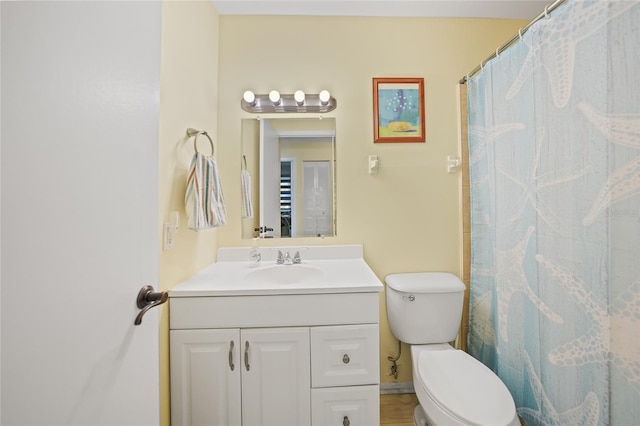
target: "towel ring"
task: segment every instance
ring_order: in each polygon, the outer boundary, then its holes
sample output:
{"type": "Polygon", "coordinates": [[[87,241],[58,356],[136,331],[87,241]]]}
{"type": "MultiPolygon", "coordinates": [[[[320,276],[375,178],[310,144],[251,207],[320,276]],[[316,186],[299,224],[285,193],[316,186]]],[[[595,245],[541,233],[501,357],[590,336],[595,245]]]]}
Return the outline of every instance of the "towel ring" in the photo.
{"type": "Polygon", "coordinates": [[[203,135],[209,140],[211,148],[211,156],[214,156],[214,145],[213,141],[206,131],[198,131],[194,129],[189,128],[188,130],[187,128],[187,133],[188,137],[195,136],[194,141],[194,150],[197,155],[199,153],[197,147],[197,140],[198,136],[203,135]]]}

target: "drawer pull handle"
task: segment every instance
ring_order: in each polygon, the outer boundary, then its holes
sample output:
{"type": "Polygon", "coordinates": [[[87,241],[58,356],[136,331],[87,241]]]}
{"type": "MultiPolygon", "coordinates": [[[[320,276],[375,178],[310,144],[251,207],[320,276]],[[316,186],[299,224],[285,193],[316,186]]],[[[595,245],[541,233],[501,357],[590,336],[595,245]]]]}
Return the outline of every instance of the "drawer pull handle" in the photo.
{"type": "MultiPolygon", "coordinates": [[[[348,354],[344,354],[342,360],[344,364],[348,364],[350,362],[350,358],[349,358],[348,354]]],[[[346,416],[345,418],[347,418],[346,416]]]]}
{"type": "Polygon", "coordinates": [[[349,416],[344,416],[343,422],[343,426],[348,426],[350,425],[350,421],[348,417],[349,416]]]}
{"type": "Polygon", "coordinates": [[[249,359],[248,360],[249,354],[248,355],[249,349],[249,343],[247,340],[245,346],[244,360],[246,371],[248,371],[250,370],[249,359]]]}
{"type": "Polygon", "coordinates": [[[231,371],[234,371],[233,354],[234,345],[234,341],[232,340],[230,341],[229,358],[229,366],[231,371]]]}

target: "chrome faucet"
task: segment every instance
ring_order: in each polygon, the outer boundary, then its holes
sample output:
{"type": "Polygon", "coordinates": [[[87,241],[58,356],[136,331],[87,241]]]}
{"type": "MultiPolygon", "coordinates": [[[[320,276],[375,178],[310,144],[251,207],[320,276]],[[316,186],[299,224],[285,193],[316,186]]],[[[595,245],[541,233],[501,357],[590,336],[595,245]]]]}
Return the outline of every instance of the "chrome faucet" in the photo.
{"type": "Polygon", "coordinates": [[[287,251],[288,252],[284,253],[283,262],[283,264],[287,265],[291,265],[293,264],[293,260],[292,259],[289,252],[287,251]]]}
{"type": "Polygon", "coordinates": [[[293,258],[289,251],[284,252],[278,249],[276,264],[281,265],[287,265],[300,264],[302,261],[299,251],[295,252],[293,258]]]}

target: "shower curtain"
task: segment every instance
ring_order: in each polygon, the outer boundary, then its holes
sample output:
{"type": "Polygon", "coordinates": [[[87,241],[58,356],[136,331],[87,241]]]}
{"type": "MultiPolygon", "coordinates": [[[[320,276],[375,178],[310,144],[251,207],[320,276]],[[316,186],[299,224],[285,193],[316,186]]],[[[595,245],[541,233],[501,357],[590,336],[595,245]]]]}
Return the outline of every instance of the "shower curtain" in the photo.
{"type": "Polygon", "coordinates": [[[530,425],[640,425],[640,1],[568,1],[531,26],[519,42],[485,65],[479,76],[468,79],[472,262],[468,351],[495,371],[511,391],[520,416],[530,425]]]}

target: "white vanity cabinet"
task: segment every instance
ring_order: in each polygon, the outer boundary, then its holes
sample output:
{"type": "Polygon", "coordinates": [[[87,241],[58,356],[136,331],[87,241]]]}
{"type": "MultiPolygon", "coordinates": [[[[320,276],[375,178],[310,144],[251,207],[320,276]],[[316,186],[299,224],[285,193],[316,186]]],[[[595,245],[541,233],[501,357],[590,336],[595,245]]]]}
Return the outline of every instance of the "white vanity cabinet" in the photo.
{"type": "Polygon", "coordinates": [[[217,262],[181,284],[169,292],[171,393],[172,426],[207,425],[243,426],[258,425],[289,426],[369,426],[379,424],[379,302],[383,285],[364,261],[362,246],[287,247],[277,248],[290,254],[302,251],[303,261],[298,265],[277,265],[275,249],[263,250],[261,264],[249,263],[249,248],[219,248],[217,262]]]}
{"type": "Polygon", "coordinates": [[[367,426],[379,424],[379,296],[377,292],[361,293],[211,297],[175,297],[170,299],[171,393],[172,426],[187,425],[332,425],[367,426]]]}

